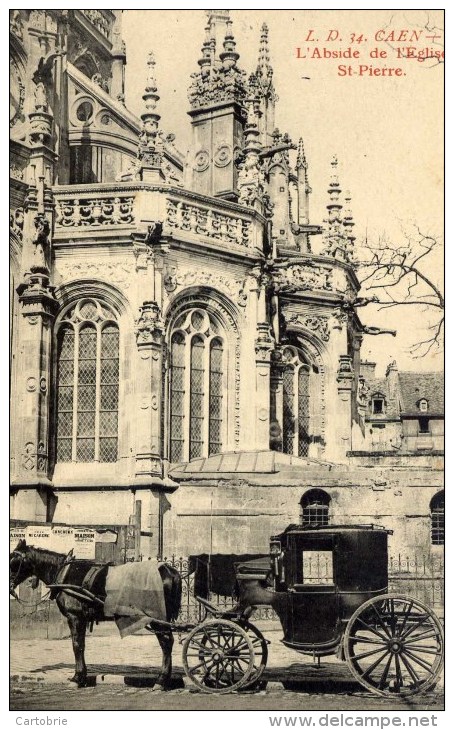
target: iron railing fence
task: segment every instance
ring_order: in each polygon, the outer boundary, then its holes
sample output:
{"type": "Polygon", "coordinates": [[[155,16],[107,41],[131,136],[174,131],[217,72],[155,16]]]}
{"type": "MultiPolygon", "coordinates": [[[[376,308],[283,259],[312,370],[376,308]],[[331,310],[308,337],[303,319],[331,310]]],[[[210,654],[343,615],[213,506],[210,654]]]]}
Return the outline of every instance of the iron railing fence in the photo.
{"type": "MultiPolygon", "coordinates": [[[[388,565],[388,587],[389,593],[399,593],[420,600],[435,611],[438,615],[443,616],[444,612],[444,558],[430,555],[422,555],[404,556],[400,554],[389,558],[388,565]]],[[[188,558],[173,555],[161,559],[177,569],[182,577],[182,601],[179,618],[182,622],[200,622],[205,616],[205,610],[196,600],[194,591],[195,575],[189,572],[190,566],[188,558]]],[[[210,593],[207,599],[221,611],[230,611],[235,605],[238,599],[233,595],[223,596],[218,594],[210,593]]],[[[262,606],[254,611],[254,620],[278,621],[278,617],[272,608],[267,606],[262,606]]],[[[314,582],[315,578],[316,566],[320,565],[321,573],[319,577],[322,584],[327,582],[327,569],[325,563],[318,561],[312,562],[310,583],[314,582]]]]}

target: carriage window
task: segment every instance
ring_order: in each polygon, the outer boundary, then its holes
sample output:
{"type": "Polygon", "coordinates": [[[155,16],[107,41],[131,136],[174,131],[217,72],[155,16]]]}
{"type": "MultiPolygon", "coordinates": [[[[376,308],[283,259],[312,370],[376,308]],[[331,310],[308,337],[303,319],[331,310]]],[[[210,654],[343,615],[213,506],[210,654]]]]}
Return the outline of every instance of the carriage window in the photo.
{"type": "Polygon", "coordinates": [[[302,581],[303,585],[320,585],[333,584],[333,552],[330,550],[304,550],[302,553],[302,581]]]}
{"type": "Polygon", "coordinates": [[[56,461],[61,462],[115,462],[117,458],[119,374],[119,331],[113,314],[107,306],[95,300],[87,299],[80,301],[66,312],[61,321],[57,334],[57,376],[56,461]]]}

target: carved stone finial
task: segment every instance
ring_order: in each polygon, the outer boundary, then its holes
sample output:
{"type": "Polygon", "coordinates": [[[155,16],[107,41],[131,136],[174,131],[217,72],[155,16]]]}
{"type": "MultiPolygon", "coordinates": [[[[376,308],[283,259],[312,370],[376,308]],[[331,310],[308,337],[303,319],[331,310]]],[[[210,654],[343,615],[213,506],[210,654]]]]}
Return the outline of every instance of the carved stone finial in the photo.
{"type": "Polygon", "coordinates": [[[349,191],[346,191],[345,196],[345,205],[343,223],[344,228],[345,232],[346,248],[347,253],[350,261],[352,260],[354,253],[354,243],[356,238],[353,234],[354,221],[353,216],[350,205],[351,203],[351,195],[349,191]]]}
{"type": "Polygon", "coordinates": [[[135,175],[142,179],[144,170],[157,171],[161,174],[163,148],[164,144],[159,127],[160,116],[157,110],[158,102],[160,98],[158,92],[155,74],[155,67],[156,63],[153,51],[148,54],[147,69],[147,79],[144,93],[142,97],[144,101],[145,111],[141,114],[142,124],[142,131],[140,136],[137,156],[139,161],[139,168],[135,175]]]}
{"type": "Polygon", "coordinates": [[[268,71],[271,70],[271,75],[273,71],[270,65],[270,57],[268,41],[268,27],[266,23],[263,23],[261,29],[260,43],[259,50],[258,67],[264,75],[268,75],[268,71]]]}
{"type": "Polygon", "coordinates": [[[340,200],[341,189],[337,172],[338,160],[335,154],[331,162],[332,171],[328,191],[329,198],[327,206],[328,215],[325,222],[328,224],[325,234],[325,244],[323,253],[327,255],[336,256],[342,254],[342,259],[347,260],[346,241],[344,233],[342,211],[343,206],[340,200]]]}
{"type": "Polygon", "coordinates": [[[245,73],[236,65],[240,55],[236,52],[236,43],[231,29],[232,24],[228,12],[221,11],[207,11],[208,19],[208,25],[206,29],[206,37],[202,46],[202,57],[197,61],[201,70],[191,75],[193,80],[188,93],[191,106],[194,109],[226,102],[235,102],[241,105],[244,101],[247,95],[245,79],[245,73]],[[222,52],[216,57],[216,48],[220,46],[222,39],[216,37],[216,32],[220,32],[225,25],[225,36],[222,42],[222,52]]]}
{"type": "Polygon", "coordinates": [[[236,43],[232,31],[232,21],[229,19],[226,24],[226,32],[223,44],[224,51],[220,55],[220,59],[226,69],[232,68],[236,63],[239,58],[239,55],[236,51],[236,43]]]}
{"type": "Polygon", "coordinates": [[[145,105],[145,111],[141,114],[142,124],[142,136],[141,143],[148,147],[154,147],[154,142],[156,138],[159,124],[160,116],[157,112],[157,104],[160,98],[157,92],[157,84],[155,76],[155,58],[153,52],[150,52],[148,57],[147,66],[147,80],[145,90],[142,97],[145,105]]]}
{"type": "Polygon", "coordinates": [[[299,138],[297,156],[296,168],[302,168],[307,169],[308,166],[306,157],[305,155],[304,142],[302,137],[299,138]]]}
{"type": "Polygon", "coordinates": [[[276,102],[278,100],[273,83],[273,69],[270,62],[270,53],[268,37],[268,26],[264,23],[261,29],[257,66],[252,81],[256,88],[258,95],[261,99],[267,99],[272,102],[276,102]]]}

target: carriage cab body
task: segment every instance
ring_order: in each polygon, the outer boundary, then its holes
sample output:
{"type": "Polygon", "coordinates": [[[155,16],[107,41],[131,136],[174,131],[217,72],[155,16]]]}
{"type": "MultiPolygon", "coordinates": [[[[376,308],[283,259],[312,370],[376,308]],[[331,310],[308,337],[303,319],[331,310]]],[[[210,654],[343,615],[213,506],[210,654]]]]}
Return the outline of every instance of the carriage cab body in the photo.
{"type": "Polygon", "coordinates": [[[300,525],[290,525],[284,532],[271,538],[270,545],[272,572],[276,597],[275,608],[280,618],[284,632],[283,644],[296,650],[318,656],[333,654],[340,643],[347,623],[357,608],[369,599],[388,591],[388,552],[387,547],[388,531],[381,527],[370,525],[304,527],[300,525]]]}

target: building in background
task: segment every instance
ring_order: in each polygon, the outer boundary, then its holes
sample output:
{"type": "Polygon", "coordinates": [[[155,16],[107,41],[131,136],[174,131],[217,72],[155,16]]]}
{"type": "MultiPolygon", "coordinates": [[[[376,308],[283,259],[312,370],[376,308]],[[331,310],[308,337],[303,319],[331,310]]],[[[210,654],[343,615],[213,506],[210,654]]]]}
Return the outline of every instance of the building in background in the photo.
{"type": "Polygon", "coordinates": [[[275,128],[276,92],[265,24],[257,37],[257,66],[247,75],[242,68],[228,11],[209,11],[197,69],[182,69],[179,82],[189,86],[188,113],[194,139],[187,157],[178,152],[177,141],[160,126],[159,100],[167,88],[158,88],[152,53],[143,77],[143,111],[139,119],[125,108],[124,79],[126,52],[121,33],[121,10],[17,10],[11,12],[11,415],[12,419],[11,516],[15,525],[89,526],[112,555],[110,527],[124,526],[120,559],[179,554],[267,551],[269,536],[300,520],[307,524],[378,522],[393,530],[392,550],[429,553],[444,544],[443,425],[442,397],[439,374],[400,373],[391,365],[384,380],[376,380],[371,363],[361,364],[361,339],[372,329],[363,326],[357,313],[359,285],[355,272],[355,234],[349,196],[338,179],[336,158],[328,172],[327,217],[323,226],[309,221],[310,183],[304,143],[275,128]]]}

